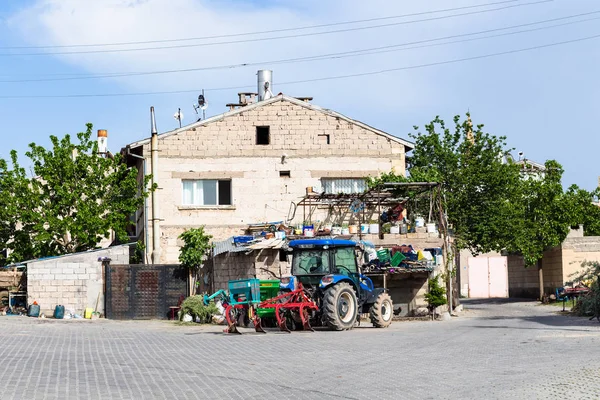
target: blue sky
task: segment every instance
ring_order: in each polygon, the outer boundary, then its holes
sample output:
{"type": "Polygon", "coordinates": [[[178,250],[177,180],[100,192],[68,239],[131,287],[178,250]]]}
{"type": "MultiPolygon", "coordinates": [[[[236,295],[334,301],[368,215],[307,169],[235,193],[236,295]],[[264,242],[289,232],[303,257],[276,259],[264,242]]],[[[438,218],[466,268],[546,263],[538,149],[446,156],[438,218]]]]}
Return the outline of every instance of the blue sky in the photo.
{"type": "MultiPolygon", "coordinates": [[[[185,115],[184,124],[196,120],[192,106],[198,93],[120,97],[51,98],[41,96],[169,91],[256,85],[255,70],[262,68],[274,69],[274,91],[299,96],[314,96],[314,103],[334,110],[406,139],[413,125],[423,125],[438,115],[450,121],[453,115],[471,111],[475,123],[484,123],[488,132],[507,136],[509,145],[534,160],[556,159],[565,166],[564,185],[577,184],[590,190],[596,186],[600,172],[595,166],[600,140],[593,121],[600,108],[600,38],[510,55],[362,77],[279,86],[283,82],[412,66],[548,44],[600,34],[600,19],[531,32],[464,43],[323,61],[255,66],[251,67],[144,76],[43,82],[0,82],[0,96],[32,96],[27,98],[0,98],[0,132],[5,142],[0,154],[5,159],[12,148],[23,154],[29,142],[48,144],[48,136],[81,131],[87,121],[109,132],[109,149],[117,152],[123,145],[149,136],[149,106],[156,106],[159,131],[167,131],[178,126],[172,115],[180,106],[185,115]]],[[[114,72],[171,70],[284,59],[398,44],[529,23],[600,10],[600,4],[593,0],[556,0],[466,16],[366,30],[241,44],[96,54],[10,56],[6,53],[55,52],[62,49],[5,49],[18,46],[52,46],[171,39],[250,32],[397,15],[494,2],[501,0],[433,0],[429,2],[369,0],[292,1],[140,0],[42,0],[14,1],[0,1],[0,80],[36,79],[53,76],[95,75],[114,72]]],[[[226,111],[225,104],[236,101],[238,89],[206,92],[209,103],[208,116],[226,111]]],[[[363,26],[441,16],[445,13],[351,25],[363,26]]],[[[463,11],[475,11],[536,2],[525,0],[463,11]]],[[[580,19],[600,17],[598,13],[580,19]]]]}

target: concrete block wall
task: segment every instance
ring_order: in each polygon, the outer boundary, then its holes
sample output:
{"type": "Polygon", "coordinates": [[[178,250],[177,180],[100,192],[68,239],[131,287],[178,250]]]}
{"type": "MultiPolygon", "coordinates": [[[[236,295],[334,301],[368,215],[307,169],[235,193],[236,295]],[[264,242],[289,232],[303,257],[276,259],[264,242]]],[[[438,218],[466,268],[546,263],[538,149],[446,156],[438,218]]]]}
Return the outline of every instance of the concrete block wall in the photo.
{"type": "Polygon", "coordinates": [[[213,272],[212,279],[214,292],[220,289],[228,290],[228,281],[242,279],[255,278],[256,270],[254,263],[255,259],[252,255],[245,255],[245,253],[226,253],[217,256],[213,260],[213,272]]]}
{"type": "Polygon", "coordinates": [[[563,281],[566,282],[572,281],[582,270],[581,264],[585,261],[594,262],[600,262],[600,237],[574,237],[566,239],[562,246],[562,255],[563,281]]]}
{"type": "MultiPolygon", "coordinates": [[[[561,247],[556,247],[545,252],[544,253],[542,261],[542,265],[544,285],[544,289],[545,293],[554,293],[555,289],[564,285],[563,274],[563,253],[561,247]]],[[[529,268],[531,268],[537,271],[536,265],[529,268]]]]}
{"type": "MultiPolygon", "coordinates": [[[[291,264],[286,261],[280,261],[280,251],[277,249],[266,249],[259,251],[255,251],[255,255],[256,277],[260,279],[277,279],[281,276],[289,276],[291,273],[291,264]]],[[[291,254],[285,257],[291,260],[291,254]]]]}
{"type": "Polygon", "coordinates": [[[129,245],[123,245],[92,251],[73,254],[49,259],[32,261],[27,263],[27,287],[28,303],[32,304],[35,300],[40,306],[41,311],[51,316],[56,305],[64,305],[66,309],[70,309],[81,314],[86,307],[95,308],[97,303],[99,312],[104,312],[104,279],[102,263],[98,261],[99,257],[109,257],[112,264],[129,264],[129,245]]]}
{"type": "MultiPolygon", "coordinates": [[[[544,290],[546,294],[554,293],[555,289],[573,280],[576,274],[581,271],[581,263],[585,261],[600,262],[600,237],[583,237],[579,235],[572,235],[564,241],[562,245],[544,252],[542,263],[542,268],[544,280],[544,290]]],[[[539,298],[539,284],[538,269],[535,265],[525,268],[522,257],[516,256],[509,256],[508,268],[509,276],[509,297],[516,297],[539,298]]]]}
{"type": "MultiPolygon", "coordinates": [[[[405,174],[405,148],[402,144],[338,117],[319,112],[288,101],[282,100],[245,111],[205,125],[196,127],[159,139],[158,189],[157,196],[160,203],[161,231],[161,263],[176,263],[178,254],[177,236],[186,229],[204,224],[217,241],[239,233],[250,223],[285,220],[291,203],[300,200],[309,186],[321,186],[321,178],[353,178],[373,176],[395,169],[397,173],[405,174]],[[183,206],[182,201],[182,179],[231,179],[233,205],[229,206],[183,206]],[[261,146],[255,143],[256,126],[270,126],[270,144],[261,146]],[[280,171],[290,171],[290,177],[280,177],[280,171]],[[329,135],[329,145],[322,140],[323,135],[329,135]]],[[[319,210],[312,220],[324,220],[327,210],[319,210]]],[[[302,223],[303,214],[299,208],[294,223],[302,223]]],[[[142,148],[144,156],[150,158],[149,143],[142,148]]],[[[152,250],[149,242],[148,253],[152,250]]]]}
{"type": "Polygon", "coordinates": [[[510,255],[507,259],[509,293],[509,297],[518,298],[535,298],[539,297],[539,287],[538,268],[535,266],[525,268],[525,264],[523,258],[520,256],[510,255]]]}
{"type": "MultiPolygon", "coordinates": [[[[424,296],[428,290],[428,279],[430,275],[427,271],[409,274],[397,274],[389,275],[385,282],[395,307],[396,308],[401,307],[400,316],[412,316],[417,308],[422,307],[427,307],[427,302],[424,296]]],[[[377,287],[383,287],[383,278],[376,276],[372,276],[373,283],[377,287]]],[[[447,307],[443,310],[447,312],[447,307]]]]}
{"type": "Polygon", "coordinates": [[[221,289],[227,289],[227,282],[230,280],[255,278],[262,279],[275,279],[280,276],[289,276],[291,265],[286,261],[280,261],[279,256],[279,250],[275,249],[264,249],[260,251],[257,250],[247,255],[243,252],[237,253],[227,253],[219,255],[212,260],[212,266],[213,286],[215,291],[221,289]]]}

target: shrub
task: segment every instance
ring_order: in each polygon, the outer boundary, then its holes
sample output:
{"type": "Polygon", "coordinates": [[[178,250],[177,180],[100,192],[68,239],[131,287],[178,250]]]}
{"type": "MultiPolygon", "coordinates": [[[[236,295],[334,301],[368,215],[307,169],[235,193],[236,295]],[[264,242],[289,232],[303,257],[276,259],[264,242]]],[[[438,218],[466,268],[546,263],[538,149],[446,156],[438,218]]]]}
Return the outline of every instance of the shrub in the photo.
{"type": "Polygon", "coordinates": [[[446,292],[445,288],[444,288],[439,285],[438,279],[437,277],[428,280],[429,292],[425,294],[425,298],[429,305],[429,309],[434,309],[437,307],[447,304],[447,300],[445,296],[446,292]]]}
{"type": "Polygon", "coordinates": [[[599,318],[600,312],[600,283],[598,279],[600,275],[600,263],[596,262],[590,262],[586,261],[581,264],[582,270],[578,273],[574,274],[570,277],[574,277],[573,281],[576,282],[585,283],[589,287],[590,291],[588,294],[579,298],[573,310],[578,315],[595,317],[599,318]]]}
{"type": "Polygon", "coordinates": [[[212,319],[212,315],[218,313],[218,310],[215,304],[212,301],[208,306],[204,305],[203,296],[201,295],[194,295],[186,298],[182,303],[180,312],[179,319],[182,320],[184,315],[188,314],[192,316],[192,318],[198,322],[203,323],[211,323],[212,319]]]}

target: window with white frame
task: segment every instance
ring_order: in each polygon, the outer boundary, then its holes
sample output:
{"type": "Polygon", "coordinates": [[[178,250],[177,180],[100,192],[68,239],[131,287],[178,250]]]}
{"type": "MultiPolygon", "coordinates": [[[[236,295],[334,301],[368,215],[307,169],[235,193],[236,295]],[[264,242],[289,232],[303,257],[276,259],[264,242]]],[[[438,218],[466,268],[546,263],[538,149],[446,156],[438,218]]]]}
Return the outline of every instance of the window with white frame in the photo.
{"type": "Polygon", "coordinates": [[[322,187],[323,191],[328,194],[337,194],[342,193],[346,194],[359,193],[366,191],[367,187],[365,179],[361,178],[321,178],[322,187]]]}
{"type": "Polygon", "coordinates": [[[231,180],[183,180],[183,205],[198,206],[203,206],[232,205],[232,199],[231,180]]]}

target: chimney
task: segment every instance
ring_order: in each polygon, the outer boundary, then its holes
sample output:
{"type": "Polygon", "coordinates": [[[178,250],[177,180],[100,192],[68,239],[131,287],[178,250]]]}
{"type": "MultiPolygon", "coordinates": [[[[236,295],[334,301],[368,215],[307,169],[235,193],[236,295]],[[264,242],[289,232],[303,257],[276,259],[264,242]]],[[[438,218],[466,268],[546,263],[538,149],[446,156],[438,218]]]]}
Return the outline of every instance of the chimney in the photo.
{"type": "Polygon", "coordinates": [[[258,101],[266,100],[273,97],[272,86],[272,70],[260,70],[257,72],[258,80],[258,101]]]}
{"type": "Polygon", "coordinates": [[[98,151],[101,155],[107,153],[107,130],[101,129],[100,128],[97,132],[97,139],[98,151]]]}

